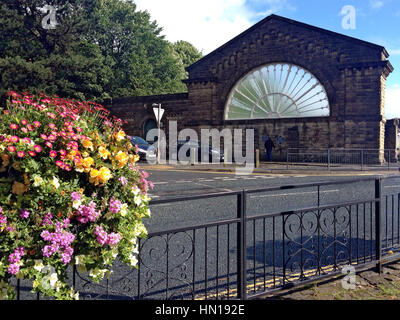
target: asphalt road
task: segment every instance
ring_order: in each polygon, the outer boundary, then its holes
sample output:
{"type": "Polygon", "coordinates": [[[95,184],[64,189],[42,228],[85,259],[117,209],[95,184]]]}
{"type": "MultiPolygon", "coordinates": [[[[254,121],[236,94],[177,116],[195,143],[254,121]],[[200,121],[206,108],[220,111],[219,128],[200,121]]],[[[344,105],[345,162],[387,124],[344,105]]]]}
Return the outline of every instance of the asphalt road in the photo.
{"type": "MultiPolygon", "coordinates": [[[[246,224],[246,265],[249,292],[255,293],[267,286],[278,285],[282,280],[283,273],[290,273],[294,280],[302,276],[302,271],[315,269],[319,263],[325,266],[371,256],[375,249],[374,230],[374,204],[368,203],[340,208],[336,211],[325,210],[318,219],[314,210],[302,215],[285,216],[285,220],[273,214],[287,211],[346,202],[374,199],[374,180],[353,183],[316,187],[249,194],[247,198],[247,216],[255,217],[246,224]],[[316,246],[320,247],[321,256],[316,256],[316,246]]],[[[212,298],[226,296],[235,297],[237,285],[237,231],[235,223],[178,232],[172,232],[167,235],[159,235],[146,241],[142,251],[144,276],[141,280],[141,290],[145,298],[169,299],[194,296],[212,298]]],[[[155,187],[150,193],[153,200],[202,194],[308,183],[331,181],[343,181],[358,177],[344,176],[314,176],[260,175],[238,176],[230,174],[195,172],[153,171],[149,179],[154,183],[155,187]]],[[[151,205],[152,218],[145,222],[150,234],[178,228],[190,227],[235,218],[237,213],[236,196],[222,197],[151,205]]],[[[384,215],[383,227],[387,236],[384,240],[389,248],[399,240],[398,196],[385,198],[388,215],[384,215]]],[[[400,178],[384,181],[383,194],[400,193],[400,178]]]]}

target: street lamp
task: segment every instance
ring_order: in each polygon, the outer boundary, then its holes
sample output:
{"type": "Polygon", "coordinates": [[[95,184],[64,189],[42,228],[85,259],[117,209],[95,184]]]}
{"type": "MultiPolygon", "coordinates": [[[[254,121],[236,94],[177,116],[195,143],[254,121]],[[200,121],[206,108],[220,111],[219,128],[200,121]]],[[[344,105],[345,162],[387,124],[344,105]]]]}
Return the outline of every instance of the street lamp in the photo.
{"type": "Polygon", "coordinates": [[[154,103],[152,104],[154,113],[157,120],[158,131],[157,148],[157,162],[159,165],[160,161],[160,139],[161,131],[160,127],[161,119],[165,110],[161,109],[161,104],[154,103]]]}

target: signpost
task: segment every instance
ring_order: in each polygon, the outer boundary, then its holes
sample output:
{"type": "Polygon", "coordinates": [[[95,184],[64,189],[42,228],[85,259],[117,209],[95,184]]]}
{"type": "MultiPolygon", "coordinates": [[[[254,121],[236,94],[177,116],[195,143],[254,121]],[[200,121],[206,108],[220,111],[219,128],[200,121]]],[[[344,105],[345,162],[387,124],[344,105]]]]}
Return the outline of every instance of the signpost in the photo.
{"type": "Polygon", "coordinates": [[[157,104],[155,103],[151,106],[153,106],[153,111],[155,115],[157,122],[158,127],[157,150],[157,162],[159,165],[160,161],[160,144],[161,128],[160,130],[161,119],[163,115],[165,110],[161,108],[161,104],[157,104]]]}

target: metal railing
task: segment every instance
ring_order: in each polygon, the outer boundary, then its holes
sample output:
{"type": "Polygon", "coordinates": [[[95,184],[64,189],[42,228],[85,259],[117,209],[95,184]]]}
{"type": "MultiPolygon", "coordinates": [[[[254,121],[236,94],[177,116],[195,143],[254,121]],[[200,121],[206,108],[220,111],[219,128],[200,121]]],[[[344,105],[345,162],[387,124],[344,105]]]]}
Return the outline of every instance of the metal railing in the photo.
{"type": "Polygon", "coordinates": [[[343,169],[347,168],[352,170],[356,169],[362,171],[372,169],[398,169],[399,167],[398,159],[399,151],[394,149],[337,149],[333,148],[325,149],[321,148],[321,149],[288,148],[286,151],[286,159],[287,169],[304,165],[312,167],[317,167],[328,170],[343,169]]]}
{"type": "MultiPolygon", "coordinates": [[[[339,274],[344,266],[352,266],[357,269],[374,268],[380,272],[383,264],[400,258],[400,185],[392,184],[398,176],[383,178],[364,178],[330,182],[311,183],[205,194],[151,201],[151,208],[167,204],[185,204],[203,200],[221,202],[229,199],[233,204],[234,216],[191,226],[184,226],[164,231],[150,233],[146,239],[140,241],[140,256],[138,269],[131,269],[118,263],[114,266],[114,273],[99,284],[92,283],[85,274],[80,273],[75,267],[71,268],[70,282],[83,299],[250,299],[339,274]],[[270,196],[298,199],[288,206],[283,201],[279,204],[282,210],[256,210],[259,200],[270,196]],[[299,197],[306,194],[304,200],[311,204],[301,209],[299,197]],[[342,192],[349,197],[338,200],[336,192],[342,192]],[[330,192],[335,192],[335,197],[329,197],[330,192]],[[360,188],[365,187],[363,195],[360,188]]],[[[19,299],[42,299],[41,295],[29,294],[30,285],[24,280],[15,280],[19,299]]]]}

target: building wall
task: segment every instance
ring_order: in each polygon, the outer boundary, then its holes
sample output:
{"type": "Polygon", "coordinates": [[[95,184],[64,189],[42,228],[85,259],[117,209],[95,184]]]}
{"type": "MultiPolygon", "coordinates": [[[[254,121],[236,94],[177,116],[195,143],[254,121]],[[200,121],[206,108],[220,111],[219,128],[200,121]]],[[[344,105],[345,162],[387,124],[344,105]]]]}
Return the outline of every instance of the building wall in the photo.
{"type": "MultiPolygon", "coordinates": [[[[382,47],[320,29],[277,16],[270,16],[188,68],[189,78],[185,80],[188,90],[187,94],[117,99],[108,105],[115,114],[130,121],[126,129],[130,133],[140,135],[144,119],[153,117],[151,103],[161,103],[166,110],[165,123],[169,120],[178,120],[178,128],[191,128],[198,130],[208,127],[220,129],[227,128],[254,128],[256,148],[263,150],[262,137],[266,135],[274,137],[281,136],[286,139],[281,148],[348,148],[383,149],[385,136],[384,97],[386,78],[393,69],[386,59],[387,55],[382,47]],[[224,121],[225,105],[230,92],[238,80],[255,68],[267,64],[280,62],[295,64],[311,72],[326,89],[330,105],[330,117],[266,120],[224,121]]],[[[276,153],[274,157],[283,158],[282,153],[276,153]]]]}

